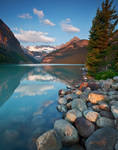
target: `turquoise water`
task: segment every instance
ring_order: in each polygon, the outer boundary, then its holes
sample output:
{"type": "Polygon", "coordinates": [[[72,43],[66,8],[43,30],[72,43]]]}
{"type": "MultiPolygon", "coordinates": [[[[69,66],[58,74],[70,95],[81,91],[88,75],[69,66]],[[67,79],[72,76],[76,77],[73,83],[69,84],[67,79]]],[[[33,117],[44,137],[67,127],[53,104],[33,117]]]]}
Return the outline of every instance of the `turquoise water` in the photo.
{"type": "Polygon", "coordinates": [[[58,90],[61,89],[66,88],[67,85],[71,85],[77,82],[81,79],[82,73],[81,68],[83,67],[79,65],[22,65],[16,66],[18,65],[1,65],[0,68],[0,150],[36,150],[36,146],[35,144],[36,138],[46,131],[53,128],[54,120],[61,118],[62,114],[56,110],[58,95],[58,90]]]}

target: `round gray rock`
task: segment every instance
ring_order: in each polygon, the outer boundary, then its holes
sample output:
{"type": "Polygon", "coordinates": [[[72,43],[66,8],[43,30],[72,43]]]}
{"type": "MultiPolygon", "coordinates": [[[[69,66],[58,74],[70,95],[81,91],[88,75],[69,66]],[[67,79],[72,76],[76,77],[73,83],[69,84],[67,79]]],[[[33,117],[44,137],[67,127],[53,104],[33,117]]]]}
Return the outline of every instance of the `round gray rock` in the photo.
{"type": "Polygon", "coordinates": [[[83,99],[74,99],[72,102],[72,109],[77,109],[82,112],[86,110],[87,110],[87,108],[86,104],[83,99]]]}
{"type": "Polygon", "coordinates": [[[118,131],[114,129],[109,127],[104,127],[106,128],[102,128],[95,131],[87,140],[85,144],[86,148],[86,150],[114,150],[114,147],[117,139],[118,133],[118,131]]]}
{"type": "Polygon", "coordinates": [[[75,122],[75,125],[78,131],[79,135],[81,135],[81,136],[86,138],[90,136],[94,131],[95,129],[95,125],[91,122],[83,117],[79,117],[81,118],[77,118],[75,122]]]}
{"type": "Polygon", "coordinates": [[[79,140],[79,138],[76,128],[69,123],[68,121],[61,119],[62,120],[57,120],[54,125],[54,127],[55,131],[59,134],[61,141],[62,139],[63,144],[68,145],[74,144],[78,142],[79,140]]]}
{"type": "Polygon", "coordinates": [[[59,138],[54,130],[51,130],[45,133],[37,139],[36,143],[37,147],[37,150],[59,150],[63,147],[62,146],[61,142],[59,138]]]}
{"type": "Polygon", "coordinates": [[[73,123],[74,121],[75,123],[75,121],[78,117],[82,117],[82,113],[80,111],[76,109],[73,109],[69,111],[66,113],[66,118],[65,119],[73,123]]]}

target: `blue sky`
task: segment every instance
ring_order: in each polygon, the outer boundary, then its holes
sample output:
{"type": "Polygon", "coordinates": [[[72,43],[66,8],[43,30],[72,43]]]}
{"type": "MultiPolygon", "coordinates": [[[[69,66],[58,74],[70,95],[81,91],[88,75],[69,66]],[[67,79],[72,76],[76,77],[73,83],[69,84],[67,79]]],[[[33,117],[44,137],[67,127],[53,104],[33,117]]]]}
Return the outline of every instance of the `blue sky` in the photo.
{"type": "MultiPolygon", "coordinates": [[[[10,28],[14,33],[19,40],[20,40],[21,44],[25,46],[30,45],[39,45],[46,44],[55,45],[59,45],[68,41],[75,36],[77,36],[81,39],[88,39],[89,35],[89,31],[92,23],[92,20],[96,13],[96,9],[101,5],[102,1],[103,0],[3,0],[0,4],[0,17],[10,28]]],[[[118,11],[118,1],[114,0],[114,3],[118,11]]]]}

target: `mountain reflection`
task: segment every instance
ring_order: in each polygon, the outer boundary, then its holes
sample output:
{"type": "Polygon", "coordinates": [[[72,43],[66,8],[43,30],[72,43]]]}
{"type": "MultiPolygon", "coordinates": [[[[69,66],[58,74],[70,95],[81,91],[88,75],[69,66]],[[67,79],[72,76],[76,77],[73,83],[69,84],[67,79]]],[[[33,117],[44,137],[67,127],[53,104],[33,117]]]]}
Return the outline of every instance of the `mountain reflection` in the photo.
{"type": "Polygon", "coordinates": [[[31,70],[31,68],[26,67],[10,66],[0,66],[0,106],[1,106],[11,97],[14,92],[14,91],[18,86],[19,85],[22,78],[25,74],[31,70]]]}
{"type": "Polygon", "coordinates": [[[51,75],[57,78],[58,79],[59,79],[63,82],[70,85],[77,84],[75,83],[79,82],[83,75],[82,67],[84,66],[76,66],[78,65],[74,66],[66,66],[62,65],[60,66],[44,66],[44,70],[46,71],[51,75]]]}
{"type": "Polygon", "coordinates": [[[40,66],[36,67],[26,66],[0,66],[0,106],[1,106],[11,97],[13,93],[19,94],[21,96],[19,97],[28,96],[33,96],[45,94],[50,90],[54,89],[54,85],[50,84],[51,81],[54,81],[59,80],[64,83],[71,85],[74,83],[76,83],[81,79],[82,73],[81,68],[83,67],[73,66],[40,66]],[[20,84],[20,82],[22,79],[23,77],[24,84],[20,84]]]}

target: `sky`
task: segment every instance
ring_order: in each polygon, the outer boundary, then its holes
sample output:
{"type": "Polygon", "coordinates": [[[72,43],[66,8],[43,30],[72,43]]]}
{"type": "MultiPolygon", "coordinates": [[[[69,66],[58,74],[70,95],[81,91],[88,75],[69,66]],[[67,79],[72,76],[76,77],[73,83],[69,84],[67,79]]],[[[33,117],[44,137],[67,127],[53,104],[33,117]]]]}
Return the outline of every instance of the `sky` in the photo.
{"type": "MultiPolygon", "coordinates": [[[[74,37],[75,36],[79,37],[81,39],[88,39],[89,37],[89,31],[91,27],[92,23],[92,21],[96,13],[97,8],[100,7],[101,4],[103,0],[2,0],[0,3],[0,17],[9,27],[12,30],[16,37],[21,43],[21,45],[27,46],[30,45],[48,45],[46,44],[53,45],[59,45],[68,41],[74,37]]],[[[118,9],[118,0],[114,0],[114,6],[115,4],[117,11],[118,9]]]]}

